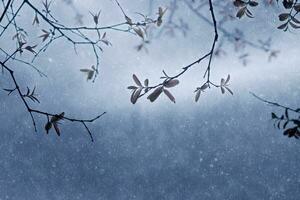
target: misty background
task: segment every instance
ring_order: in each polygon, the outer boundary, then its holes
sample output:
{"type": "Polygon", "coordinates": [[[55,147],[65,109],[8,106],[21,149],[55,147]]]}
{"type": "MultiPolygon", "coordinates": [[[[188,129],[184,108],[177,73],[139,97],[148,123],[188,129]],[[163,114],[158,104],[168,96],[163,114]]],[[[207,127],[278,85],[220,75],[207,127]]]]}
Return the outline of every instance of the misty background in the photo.
{"type": "MultiPolygon", "coordinates": [[[[255,99],[249,92],[291,107],[299,108],[300,84],[299,32],[286,32],[278,31],[277,9],[268,11],[263,5],[253,11],[255,18],[236,21],[228,26],[228,30],[238,27],[244,30],[247,39],[255,41],[272,37],[272,46],[280,51],[279,57],[269,62],[265,52],[256,49],[246,48],[250,54],[248,66],[243,66],[231,45],[225,45],[228,55],[213,59],[211,77],[215,83],[231,74],[230,88],[235,92],[233,96],[226,94],[222,95],[219,89],[212,89],[205,92],[198,103],[194,102],[194,90],[204,82],[202,78],[208,61],[198,64],[180,78],[180,84],[171,90],[177,100],[175,105],[162,95],[154,104],[145,98],[140,98],[135,106],[130,103],[130,92],[126,87],[133,84],[132,73],[136,74],[141,80],[149,77],[151,85],[158,83],[163,69],[171,75],[178,73],[182,67],[192,62],[209,51],[213,38],[213,28],[195,16],[181,3],[178,12],[191,25],[186,38],[179,34],[175,37],[163,36],[154,40],[147,46],[149,53],[136,51],[135,46],[139,44],[139,39],[135,36],[127,33],[107,31],[107,37],[113,46],[104,48],[104,52],[100,56],[100,73],[95,83],[87,82],[84,75],[79,69],[88,68],[96,62],[90,47],[79,47],[77,56],[71,45],[63,40],[56,41],[36,61],[36,65],[49,77],[43,78],[27,66],[10,66],[16,71],[15,75],[24,88],[37,86],[40,104],[30,104],[34,107],[53,113],[65,112],[67,116],[78,118],[90,118],[107,110],[107,114],[89,126],[95,139],[93,144],[81,124],[62,122],[61,129],[62,134],[59,138],[52,129],[48,136],[43,129],[46,119],[37,115],[38,133],[34,132],[30,117],[20,99],[14,94],[7,96],[5,91],[0,91],[0,149],[0,199],[146,199],[281,199],[296,200],[300,198],[300,167],[299,141],[285,137],[273,127],[270,112],[279,110],[255,99]]],[[[77,0],[73,3],[84,16],[84,24],[94,26],[88,11],[96,12],[101,10],[100,25],[112,24],[124,21],[122,13],[113,1],[107,0],[98,1],[94,0],[81,1],[77,0]]],[[[149,0],[119,0],[124,9],[132,18],[139,19],[135,12],[149,13],[149,0]]],[[[63,1],[55,0],[52,6],[52,13],[69,26],[75,24],[73,12],[63,1]]],[[[28,8],[20,13],[22,26],[30,30],[32,41],[39,41],[40,29],[48,26],[42,23],[38,28],[31,25],[34,15],[28,8]]],[[[1,40],[0,44],[2,48],[13,51],[16,45],[11,40],[13,32],[12,27],[1,40]]],[[[5,74],[0,76],[0,87],[5,88],[11,86],[9,77],[5,74]]],[[[152,15],[158,6],[168,7],[169,1],[154,1],[152,15]]],[[[32,58],[32,54],[24,53],[23,58],[32,58]]],[[[36,5],[41,5],[40,1],[31,1],[36,5]]],[[[211,17],[207,7],[205,15],[211,17]]]]}

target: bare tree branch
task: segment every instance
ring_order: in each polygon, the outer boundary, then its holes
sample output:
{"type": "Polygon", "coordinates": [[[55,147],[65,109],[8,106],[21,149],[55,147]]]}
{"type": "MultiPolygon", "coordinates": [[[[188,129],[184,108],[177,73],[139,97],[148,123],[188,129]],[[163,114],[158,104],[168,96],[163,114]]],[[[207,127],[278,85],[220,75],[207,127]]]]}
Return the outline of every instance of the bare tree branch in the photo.
{"type": "Polygon", "coordinates": [[[297,113],[300,113],[300,109],[295,109],[279,104],[275,102],[270,101],[256,95],[255,93],[251,92],[250,93],[250,94],[259,100],[272,106],[273,106],[289,110],[290,111],[297,113]]]}
{"type": "MultiPolygon", "coordinates": [[[[149,101],[154,101],[160,94],[161,92],[167,90],[163,87],[167,86],[170,81],[175,80],[181,76],[186,72],[192,67],[197,64],[198,64],[203,60],[207,58],[209,58],[209,62],[205,72],[204,75],[204,79],[207,75],[207,79],[206,81],[203,85],[208,86],[205,88],[213,86],[217,88],[217,87],[221,87],[222,91],[222,93],[224,93],[223,89],[224,90],[223,86],[232,94],[231,90],[223,85],[222,86],[222,80],[220,85],[213,83],[210,79],[211,64],[213,55],[214,55],[215,45],[218,40],[218,32],[217,23],[213,7],[212,0],[208,0],[209,4],[210,12],[214,29],[214,36],[211,49],[208,53],[198,59],[190,64],[184,67],[183,67],[181,72],[173,76],[171,76],[167,75],[163,70],[164,76],[160,78],[164,79],[164,81],[158,84],[153,86],[147,86],[149,85],[142,86],[138,81],[134,81],[139,85],[137,86],[129,86],[128,89],[132,90],[131,103],[135,103],[137,99],[143,96],[149,92],[153,90],[155,91],[147,97],[151,100],[149,101]],[[151,98],[154,94],[155,98],[151,98]],[[143,90],[142,94],[141,90],[143,90]],[[156,98],[156,94],[157,92],[157,96],[156,98]]],[[[198,87],[195,92],[199,91],[201,87],[198,87]]],[[[230,76],[227,76],[229,77],[226,83],[226,85],[230,78],[230,76]]],[[[173,100],[174,96],[170,99],[175,103],[173,100]]]]}
{"type": "Polygon", "coordinates": [[[12,1],[13,0],[8,0],[8,1],[5,7],[3,12],[0,17],[0,23],[1,23],[10,5],[12,1]]]}

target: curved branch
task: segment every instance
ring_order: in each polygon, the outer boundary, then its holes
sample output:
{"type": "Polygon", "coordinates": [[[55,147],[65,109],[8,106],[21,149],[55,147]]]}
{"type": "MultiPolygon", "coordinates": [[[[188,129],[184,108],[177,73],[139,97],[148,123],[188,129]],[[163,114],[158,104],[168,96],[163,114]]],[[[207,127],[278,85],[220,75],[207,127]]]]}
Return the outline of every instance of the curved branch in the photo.
{"type": "Polygon", "coordinates": [[[295,109],[279,104],[278,103],[267,100],[261,97],[260,97],[254,93],[252,92],[249,93],[257,99],[263,102],[272,106],[273,106],[285,109],[296,113],[300,113],[300,109],[295,109]]]}
{"type": "Polygon", "coordinates": [[[216,20],[212,2],[212,0],[208,0],[209,2],[210,12],[213,23],[214,29],[214,37],[211,49],[208,53],[198,59],[190,64],[184,67],[183,67],[181,72],[173,76],[171,76],[165,77],[165,80],[163,82],[156,85],[147,87],[147,90],[143,90],[145,91],[137,97],[139,98],[142,97],[150,91],[154,89],[162,86],[168,81],[178,78],[188,71],[190,68],[199,63],[206,58],[209,57],[209,61],[208,65],[204,74],[204,78],[205,77],[207,73],[207,79],[206,84],[214,86],[215,87],[219,87],[219,86],[211,82],[210,77],[211,65],[212,57],[214,53],[215,45],[218,40],[218,33],[217,22],[216,20]]]}
{"type": "MultiPolygon", "coordinates": [[[[22,101],[28,112],[30,116],[31,117],[35,132],[37,132],[37,128],[34,116],[33,114],[35,113],[46,116],[48,120],[50,116],[51,117],[55,117],[59,115],[42,111],[34,109],[31,108],[27,102],[25,98],[25,97],[21,91],[20,87],[15,77],[14,72],[13,70],[12,70],[2,62],[0,62],[0,64],[4,69],[8,71],[13,81],[15,87],[16,88],[11,91],[17,91],[18,95],[22,101]]],[[[91,123],[103,116],[107,112],[103,112],[102,114],[96,116],[96,117],[89,119],[79,119],[62,116],[60,116],[60,119],[63,119],[72,122],[78,122],[83,124],[86,130],[90,136],[92,143],[94,140],[91,132],[87,126],[86,123],[91,123]]]]}
{"type": "Polygon", "coordinates": [[[8,0],[8,1],[5,7],[3,12],[0,17],[0,24],[3,19],[5,15],[8,10],[10,3],[11,5],[12,0],[8,0]]]}

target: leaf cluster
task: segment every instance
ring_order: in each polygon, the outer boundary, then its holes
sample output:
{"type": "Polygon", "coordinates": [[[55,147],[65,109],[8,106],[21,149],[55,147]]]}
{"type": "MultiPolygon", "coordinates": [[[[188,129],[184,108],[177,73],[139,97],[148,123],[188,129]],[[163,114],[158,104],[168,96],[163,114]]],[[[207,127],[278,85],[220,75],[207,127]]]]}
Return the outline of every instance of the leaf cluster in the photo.
{"type": "Polygon", "coordinates": [[[244,16],[246,16],[250,18],[253,18],[253,14],[252,13],[249,9],[249,7],[254,7],[258,6],[258,2],[257,2],[253,0],[246,1],[242,0],[236,0],[233,2],[234,6],[238,8],[238,13],[237,11],[236,17],[241,18],[244,16]]]}
{"type": "MultiPolygon", "coordinates": [[[[172,78],[168,77],[161,77],[165,79],[162,84],[159,85],[154,87],[155,86],[150,87],[149,84],[149,79],[145,79],[143,85],[141,82],[135,74],[134,73],[132,77],[136,85],[129,86],[128,89],[132,90],[132,92],[130,100],[132,104],[135,104],[140,97],[142,96],[141,93],[144,92],[143,95],[147,93],[151,90],[154,89],[147,98],[151,102],[153,102],[163,93],[167,96],[170,101],[174,103],[176,102],[175,98],[171,92],[170,93],[169,88],[173,88],[179,84],[179,80],[177,79],[172,78]]],[[[163,71],[165,74],[167,76],[165,72],[163,71]]]]}
{"type": "MultiPolygon", "coordinates": [[[[283,130],[283,135],[290,137],[295,137],[293,138],[299,139],[300,135],[300,116],[297,118],[291,117],[289,113],[289,109],[287,108],[286,107],[284,114],[283,114],[280,116],[276,115],[273,111],[271,114],[271,117],[274,122],[274,127],[276,127],[279,129],[283,130]]],[[[300,108],[299,108],[295,110],[298,112],[300,112],[300,108]]]]}
{"type": "Polygon", "coordinates": [[[279,29],[285,31],[289,30],[290,27],[295,29],[299,29],[300,27],[300,21],[298,18],[297,20],[297,15],[300,11],[300,3],[297,3],[297,1],[291,0],[283,0],[282,3],[286,11],[278,15],[279,21],[283,23],[277,27],[279,29]]]}

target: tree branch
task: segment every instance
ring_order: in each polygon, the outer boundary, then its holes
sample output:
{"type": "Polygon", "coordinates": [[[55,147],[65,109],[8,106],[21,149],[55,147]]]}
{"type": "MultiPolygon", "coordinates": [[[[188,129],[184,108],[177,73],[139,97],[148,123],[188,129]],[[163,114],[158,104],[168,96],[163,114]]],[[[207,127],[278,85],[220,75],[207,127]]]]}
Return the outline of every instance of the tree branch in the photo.
{"type": "MultiPolygon", "coordinates": [[[[51,117],[54,117],[58,115],[59,114],[55,114],[42,111],[34,109],[31,108],[27,102],[25,98],[25,97],[21,91],[20,87],[15,77],[14,72],[13,70],[12,70],[2,62],[0,62],[0,64],[4,69],[8,71],[13,81],[15,88],[13,91],[16,90],[20,99],[21,99],[30,116],[31,117],[34,128],[34,131],[37,132],[37,128],[34,116],[33,117],[33,113],[35,113],[46,116],[48,120],[50,116],[51,117]]],[[[83,124],[90,137],[92,142],[94,141],[93,137],[91,132],[87,126],[86,123],[91,123],[103,116],[107,112],[103,112],[103,113],[91,119],[79,119],[62,116],[60,118],[71,122],[78,122],[83,124]]]]}
{"type": "Polygon", "coordinates": [[[208,84],[209,88],[211,84],[213,87],[221,87],[218,85],[213,83],[210,79],[211,63],[213,54],[214,54],[215,45],[218,39],[218,31],[217,24],[213,7],[212,0],[208,0],[210,9],[209,7],[211,17],[213,22],[214,32],[214,36],[212,46],[210,51],[206,54],[190,64],[184,67],[183,67],[181,72],[173,76],[161,77],[165,79],[164,81],[154,86],[148,86],[147,89],[143,93],[139,94],[138,98],[142,97],[150,91],[159,87],[164,86],[167,82],[175,79],[178,78],[188,71],[190,68],[199,63],[206,58],[209,57],[209,61],[208,65],[204,74],[204,78],[205,77],[207,73],[207,80],[205,84],[208,84]]]}
{"type": "Polygon", "coordinates": [[[279,104],[275,102],[270,101],[256,95],[255,93],[251,92],[249,93],[257,99],[263,102],[272,106],[273,106],[285,109],[296,113],[300,113],[300,109],[295,109],[279,104]]]}
{"type": "Polygon", "coordinates": [[[3,12],[0,17],[0,23],[1,23],[5,15],[8,10],[9,6],[12,1],[13,0],[8,0],[8,1],[5,7],[3,12]]]}

